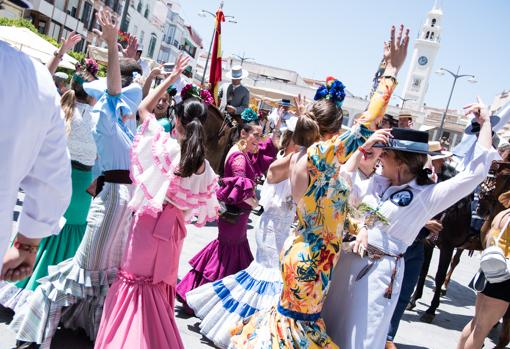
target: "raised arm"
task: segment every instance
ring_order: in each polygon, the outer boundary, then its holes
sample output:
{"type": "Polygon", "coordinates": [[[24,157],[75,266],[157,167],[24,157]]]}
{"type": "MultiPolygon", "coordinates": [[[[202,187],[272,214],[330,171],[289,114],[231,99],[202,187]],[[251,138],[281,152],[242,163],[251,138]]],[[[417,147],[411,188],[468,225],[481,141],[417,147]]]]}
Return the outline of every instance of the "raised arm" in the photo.
{"type": "Polygon", "coordinates": [[[147,77],[144,83],[143,90],[143,97],[145,98],[149,93],[153,82],[156,77],[162,75],[162,72],[160,67],[155,67],[157,68],[153,68],[147,77]]]}
{"type": "Polygon", "coordinates": [[[65,54],[72,50],[77,43],[81,41],[82,38],[81,35],[77,34],[73,31],[69,35],[67,39],[63,42],[61,47],[55,52],[53,57],[50,60],[47,65],[49,71],[52,76],[54,75],[57,69],[59,64],[62,60],[65,54]]]}
{"type": "Polygon", "coordinates": [[[390,33],[390,40],[384,43],[384,59],[386,63],[386,68],[377,88],[370,101],[368,108],[362,115],[357,122],[372,130],[374,130],[384,115],[392,94],[397,84],[396,78],[398,73],[405,61],[407,54],[409,39],[409,29],[405,29],[401,24],[397,37],[395,37],[395,26],[392,26],[390,33]]]}
{"type": "Polygon", "coordinates": [[[140,105],[138,110],[140,119],[140,122],[142,122],[151,114],[158,102],[158,101],[164,94],[170,85],[174,83],[187,66],[190,60],[190,57],[181,55],[177,59],[175,67],[171,74],[159,85],[153,90],[143,100],[140,105]]]}

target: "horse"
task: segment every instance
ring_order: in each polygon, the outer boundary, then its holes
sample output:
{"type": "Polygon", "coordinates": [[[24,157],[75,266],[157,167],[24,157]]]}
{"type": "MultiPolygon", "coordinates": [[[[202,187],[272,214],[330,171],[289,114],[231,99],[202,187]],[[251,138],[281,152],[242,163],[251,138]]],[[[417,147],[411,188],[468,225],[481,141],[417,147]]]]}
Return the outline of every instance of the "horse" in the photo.
{"type": "MultiPolygon", "coordinates": [[[[433,254],[434,246],[438,246],[440,250],[440,257],[438,267],[435,278],[435,285],[443,285],[454,250],[465,243],[469,239],[470,233],[471,209],[472,195],[469,195],[450,207],[441,214],[440,220],[443,226],[443,229],[435,243],[429,240],[425,244],[425,258],[416,289],[407,308],[409,310],[414,308],[418,299],[422,297],[425,281],[433,254]]],[[[441,291],[441,287],[436,286],[431,304],[424,314],[421,316],[421,320],[428,323],[432,322],[435,317],[435,312],[440,303],[441,291]]]]}
{"type": "Polygon", "coordinates": [[[233,117],[227,114],[222,113],[218,108],[213,105],[209,105],[208,110],[208,116],[204,125],[204,128],[206,136],[206,158],[215,172],[221,176],[223,175],[224,165],[225,159],[228,152],[232,145],[231,142],[231,133],[236,124],[242,121],[236,117],[233,117]]]}

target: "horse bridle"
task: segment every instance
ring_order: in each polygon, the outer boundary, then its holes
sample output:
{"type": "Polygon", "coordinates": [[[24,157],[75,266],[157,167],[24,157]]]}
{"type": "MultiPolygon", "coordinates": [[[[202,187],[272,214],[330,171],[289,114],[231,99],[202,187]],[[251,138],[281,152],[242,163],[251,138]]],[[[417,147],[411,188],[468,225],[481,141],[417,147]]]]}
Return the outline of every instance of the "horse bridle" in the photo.
{"type": "Polygon", "coordinates": [[[227,127],[232,128],[237,127],[237,121],[235,121],[233,117],[227,112],[226,111],[222,113],[224,115],[222,124],[218,132],[218,138],[220,138],[225,134],[226,130],[227,127]]]}

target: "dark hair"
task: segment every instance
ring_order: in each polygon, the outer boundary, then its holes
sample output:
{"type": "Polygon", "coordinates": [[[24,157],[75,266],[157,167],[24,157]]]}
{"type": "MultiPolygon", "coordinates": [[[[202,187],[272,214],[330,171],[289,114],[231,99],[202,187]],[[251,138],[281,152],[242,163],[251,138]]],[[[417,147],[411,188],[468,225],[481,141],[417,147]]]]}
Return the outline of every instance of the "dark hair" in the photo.
{"type": "Polygon", "coordinates": [[[197,172],[204,162],[205,156],[205,132],[203,126],[207,117],[207,108],[203,102],[196,98],[190,98],[176,105],[176,115],[179,119],[185,131],[184,136],[181,142],[181,156],[178,168],[175,174],[181,177],[188,177],[197,172]]]}
{"type": "Polygon", "coordinates": [[[306,115],[317,123],[321,136],[328,134],[338,133],[342,125],[343,113],[341,108],[336,105],[336,103],[331,100],[325,99],[321,99],[321,100],[314,102],[308,112],[306,112],[306,115]]]}
{"type": "Polygon", "coordinates": [[[236,127],[231,131],[229,144],[233,145],[234,144],[241,138],[241,131],[245,131],[246,133],[250,133],[253,129],[255,126],[259,126],[259,125],[258,121],[252,121],[248,122],[244,122],[238,123],[236,127]]]}
{"type": "Polygon", "coordinates": [[[302,146],[307,148],[320,139],[320,132],[318,123],[314,120],[308,116],[304,115],[298,118],[293,136],[293,140],[296,145],[302,146]]]}
{"type": "Polygon", "coordinates": [[[129,86],[133,81],[133,73],[139,73],[141,76],[143,73],[141,66],[137,62],[137,61],[132,58],[120,58],[119,60],[120,70],[122,82],[122,88],[129,86]]]}
{"type": "Polygon", "coordinates": [[[435,184],[429,177],[430,171],[424,167],[427,162],[428,158],[426,154],[422,154],[409,152],[390,150],[386,151],[392,153],[394,158],[398,161],[402,162],[407,166],[410,173],[416,177],[416,182],[418,185],[422,185],[435,184]]]}

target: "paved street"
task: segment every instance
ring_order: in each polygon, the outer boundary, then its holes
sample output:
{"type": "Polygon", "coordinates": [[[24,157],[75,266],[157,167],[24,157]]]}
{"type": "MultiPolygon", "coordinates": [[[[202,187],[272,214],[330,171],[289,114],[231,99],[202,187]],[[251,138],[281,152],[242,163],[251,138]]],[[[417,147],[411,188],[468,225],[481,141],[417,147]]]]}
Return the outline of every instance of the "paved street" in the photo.
{"type": "MultiPolygon", "coordinates": [[[[423,299],[419,301],[416,311],[406,312],[402,322],[396,339],[399,349],[442,349],[455,348],[461,328],[469,321],[474,312],[474,293],[466,287],[476,268],[478,260],[477,254],[471,258],[465,255],[455,273],[446,296],[442,298],[442,303],[438,310],[434,323],[428,324],[420,322],[419,318],[425,309],[432,296],[433,281],[429,274],[423,299]]],[[[199,229],[189,226],[188,235],[182,253],[179,271],[180,278],[190,269],[186,261],[216,236],[216,226],[210,226],[199,229]]],[[[194,349],[214,347],[199,332],[198,319],[185,316],[178,306],[176,310],[177,323],[186,347],[194,349]]],[[[93,346],[82,333],[77,334],[70,331],[59,331],[54,340],[53,349],[65,349],[69,348],[78,349],[92,348],[93,346]]],[[[12,316],[4,309],[0,314],[0,349],[12,348],[15,342],[14,334],[7,329],[7,324],[12,316]]],[[[493,330],[492,339],[487,339],[485,348],[494,348],[497,332],[493,330]]],[[[435,272],[435,266],[437,265],[438,251],[436,250],[432,264],[431,270],[435,272]]],[[[253,250],[255,246],[253,230],[249,232],[250,242],[253,250]]],[[[255,220],[259,217],[251,216],[255,220]]]]}

